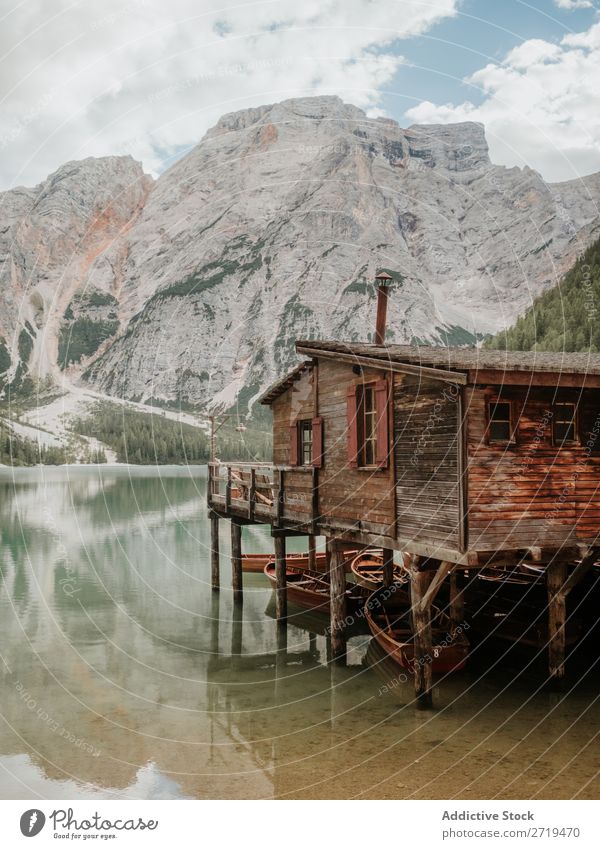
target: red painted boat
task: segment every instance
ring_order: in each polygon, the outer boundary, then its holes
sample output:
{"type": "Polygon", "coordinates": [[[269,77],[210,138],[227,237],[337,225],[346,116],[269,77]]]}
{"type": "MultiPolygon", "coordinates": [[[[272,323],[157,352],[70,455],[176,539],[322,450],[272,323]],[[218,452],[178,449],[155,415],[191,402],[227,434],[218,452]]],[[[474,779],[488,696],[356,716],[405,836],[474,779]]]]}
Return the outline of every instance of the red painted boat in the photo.
{"type": "MultiPolygon", "coordinates": [[[[414,673],[417,661],[415,657],[413,631],[411,621],[409,597],[403,584],[395,584],[388,588],[380,588],[370,595],[365,605],[365,616],[373,637],[392,660],[402,668],[414,673]]],[[[437,673],[446,673],[462,669],[467,662],[469,651],[469,643],[465,635],[457,629],[453,633],[449,617],[432,606],[432,672],[437,673]]]]}
{"type": "MultiPolygon", "coordinates": [[[[267,564],[273,561],[273,553],[257,553],[255,554],[246,554],[242,555],[242,571],[249,573],[263,573],[267,564]]],[[[307,553],[289,553],[286,558],[290,564],[301,569],[308,569],[309,559],[307,553]]],[[[326,554],[319,552],[316,556],[316,561],[317,571],[326,570],[326,554]]]]}
{"type": "MultiPolygon", "coordinates": [[[[302,607],[315,611],[330,614],[330,583],[328,574],[311,571],[307,569],[302,569],[290,564],[288,557],[286,576],[288,600],[302,607]]],[[[365,604],[361,589],[350,584],[346,590],[346,605],[348,614],[356,613],[365,604]]],[[[276,588],[275,563],[271,561],[264,567],[264,573],[270,581],[274,589],[276,588]]]]}

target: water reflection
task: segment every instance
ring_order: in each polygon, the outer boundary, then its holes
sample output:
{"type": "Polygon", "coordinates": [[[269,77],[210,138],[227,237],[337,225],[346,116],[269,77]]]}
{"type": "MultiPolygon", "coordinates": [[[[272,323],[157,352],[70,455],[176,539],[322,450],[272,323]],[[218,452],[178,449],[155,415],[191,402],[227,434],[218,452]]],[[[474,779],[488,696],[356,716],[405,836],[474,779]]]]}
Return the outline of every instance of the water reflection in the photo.
{"type": "MultiPolygon", "coordinates": [[[[260,575],[245,575],[244,606],[234,606],[230,591],[228,526],[222,522],[222,593],[210,593],[209,535],[205,503],[205,470],[198,468],[127,469],[102,467],[0,471],[0,669],[0,797],[39,797],[234,798],[386,796],[505,795],[597,795],[596,764],[589,745],[600,729],[593,675],[582,681],[576,692],[557,703],[538,689],[534,671],[511,683],[511,667],[496,668],[491,675],[482,663],[448,681],[436,694],[437,712],[424,717],[413,710],[411,685],[402,682],[360,630],[351,636],[347,668],[327,664],[330,653],[326,619],[290,607],[290,626],[283,632],[274,621],[272,591],[260,575]],[[443,787],[437,777],[459,770],[461,786],[443,787]],[[494,775],[486,775],[491,758],[495,764],[494,775]]],[[[265,528],[244,529],[245,550],[270,550],[272,543],[265,528]]]]}

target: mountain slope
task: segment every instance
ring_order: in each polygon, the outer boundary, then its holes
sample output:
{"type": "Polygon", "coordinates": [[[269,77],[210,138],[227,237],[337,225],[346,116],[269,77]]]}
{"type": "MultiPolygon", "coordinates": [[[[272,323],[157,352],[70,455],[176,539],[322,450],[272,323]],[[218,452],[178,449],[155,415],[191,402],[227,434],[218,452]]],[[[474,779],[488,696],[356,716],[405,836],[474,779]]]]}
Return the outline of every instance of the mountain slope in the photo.
{"type": "Polygon", "coordinates": [[[487,346],[498,349],[582,352],[587,351],[600,353],[600,324],[598,320],[600,313],[600,239],[598,239],[576,262],[556,287],[540,296],[526,313],[518,319],[515,325],[500,333],[487,342],[487,346]]]}
{"type": "MultiPolygon", "coordinates": [[[[152,184],[131,159],[93,160],[69,165],[86,171],[101,162],[107,174],[84,178],[98,185],[98,198],[83,196],[71,254],[62,247],[47,279],[43,278],[50,241],[35,206],[41,189],[10,192],[11,228],[27,226],[32,232],[31,255],[19,274],[1,277],[0,298],[13,300],[13,310],[0,328],[10,350],[13,373],[19,357],[18,337],[28,319],[33,344],[28,359],[32,372],[57,372],[59,349],[72,379],[80,377],[104,392],[139,400],[154,398],[201,406],[251,403],[264,386],[296,360],[292,344],[297,337],[367,338],[374,320],[373,276],[378,268],[387,268],[397,280],[390,301],[390,339],[467,340],[510,324],[538,294],[553,285],[596,234],[600,176],[550,186],[532,169],[508,169],[490,164],[483,126],[471,123],[403,128],[389,119],[369,119],[362,111],[334,97],[298,99],[224,116],[201,143],[152,184]],[[90,241],[104,204],[112,210],[100,239],[90,241]],[[37,292],[42,293],[44,312],[35,311],[37,292]]],[[[53,215],[59,229],[75,215],[72,204],[57,204],[53,215]]],[[[3,245],[11,267],[20,269],[19,255],[7,241],[3,245]]],[[[0,220],[4,220],[5,197],[0,199],[0,220]]]]}

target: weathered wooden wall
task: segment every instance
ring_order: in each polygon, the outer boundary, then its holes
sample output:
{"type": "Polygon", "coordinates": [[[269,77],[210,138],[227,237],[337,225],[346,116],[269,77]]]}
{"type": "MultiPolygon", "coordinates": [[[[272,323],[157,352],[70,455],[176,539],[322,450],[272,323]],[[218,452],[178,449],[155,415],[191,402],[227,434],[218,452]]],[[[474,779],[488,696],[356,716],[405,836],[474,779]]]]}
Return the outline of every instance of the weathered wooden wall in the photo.
{"type": "Polygon", "coordinates": [[[387,469],[362,469],[350,468],[348,464],[347,429],[347,390],[350,385],[381,379],[385,373],[379,370],[365,370],[363,375],[355,375],[350,364],[321,359],[319,363],[318,414],[323,417],[324,439],[324,465],[319,471],[319,512],[328,519],[348,523],[361,520],[365,528],[376,533],[394,534],[394,490],[393,461],[387,469]]]}
{"type": "Polygon", "coordinates": [[[525,547],[533,545],[552,546],[575,543],[593,538],[600,528],[600,434],[589,436],[600,413],[600,390],[575,390],[517,387],[500,389],[496,387],[468,387],[465,394],[465,406],[467,410],[468,508],[468,548],[483,550],[496,550],[525,547]],[[496,397],[513,401],[515,419],[518,423],[515,445],[488,444],[486,438],[486,401],[496,397]],[[552,445],[552,405],[562,401],[577,402],[579,398],[580,445],[561,447],[552,445]]]}
{"type": "Polygon", "coordinates": [[[396,469],[397,534],[399,538],[437,545],[460,550],[463,539],[459,460],[460,456],[460,389],[452,384],[410,376],[394,375],[394,430],[396,469]]]}
{"type": "Polygon", "coordinates": [[[273,461],[275,465],[289,465],[290,459],[290,428],[297,420],[310,419],[314,416],[313,372],[305,372],[300,379],[294,382],[291,388],[274,400],[272,406],[273,430],[273,461]]]}
{"type": "MultiPolygon", "coordinates": [[[[290,429],[298,420],[311,419],[314,414],[313,373],[305,372],[299,380],[295,381],[291,388],[277,398],[272,404],[273,424],[273,461],[276,466],[288,466],[290,461],[290,429]]],[[[312,509],[312,477],[310,468],[298,467],[298,469],[284,471],[284,497],[283,518],[291,520],[309,520],[312,509]]]]}

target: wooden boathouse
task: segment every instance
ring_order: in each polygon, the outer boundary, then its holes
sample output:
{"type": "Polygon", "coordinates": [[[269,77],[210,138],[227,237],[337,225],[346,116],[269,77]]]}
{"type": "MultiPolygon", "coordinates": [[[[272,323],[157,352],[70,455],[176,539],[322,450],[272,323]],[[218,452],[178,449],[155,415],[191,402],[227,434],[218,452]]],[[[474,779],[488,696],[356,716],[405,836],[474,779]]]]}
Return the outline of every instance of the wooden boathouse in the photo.
{"type": "MultiPolygon", "coordinates": [[[[212,579],[215,590],[219,584],[218,520],[231,520],[234,594],[242,597],[241,526],[249,522],[270,524],[275,543],[277,619],[286,622],[286,536],[307,534],[312,552],[316,535],[326,537],[331,587],[330,628],[333,655],[342,660],[345,654],[345,549],[364,547],[383,548],[385,579],[391,580],[394,550],[410,555],[410,582],[416,657],[427,657],[431,648],[430,607],[444,581],[448,581],[451,621],[458,625],[463,617],[461,592],[457,589],[456,570],[507,569],[526,559],[544,567],[547,581],[550,675],[559,680],[564,676],[566,600],[569,593],[596,561],[600,515],[600,356],[384,344],[386,280],[380,278],[380,308],[374,344],[309,340],[296,342],[300,364],[270,387],[260,400],[273,411],[273,464],[209,464],[208,505],[212,523],[212,579]]],[[[418,705],[426,707],[431,703],[431,664],[416,664],[415,685],[418,705]]]]}

